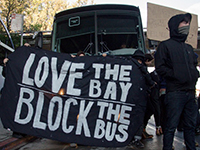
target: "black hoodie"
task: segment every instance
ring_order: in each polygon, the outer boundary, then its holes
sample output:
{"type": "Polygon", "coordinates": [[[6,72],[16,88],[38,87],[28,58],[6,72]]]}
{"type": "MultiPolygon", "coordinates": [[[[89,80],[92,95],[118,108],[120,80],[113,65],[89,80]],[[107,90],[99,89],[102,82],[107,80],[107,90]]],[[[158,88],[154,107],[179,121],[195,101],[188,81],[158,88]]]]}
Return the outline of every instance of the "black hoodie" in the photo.
{"type": "Polygon", "coordinates": [[[195,86],[200,73],[198,71],[196,68],[197,64],[197,57],[199,56],[195,55],[195,54],[191,45],[185,43],[185,41],[187,37],[187,35],[181,34],[178,32],[178,27],[180,23],[181,22],[187,20],[191,21],[191,15],[187,13],[188,14],[181,14],[174,16],[169,20],[168,24],[170,31],[170,39],[167,40],[160,43],[156,52],[155,57],[155,62],[156,72],[162,77],[166,80],[166,84],[167,92],[172,91],[193,90],[195,90],[195,86]]]}

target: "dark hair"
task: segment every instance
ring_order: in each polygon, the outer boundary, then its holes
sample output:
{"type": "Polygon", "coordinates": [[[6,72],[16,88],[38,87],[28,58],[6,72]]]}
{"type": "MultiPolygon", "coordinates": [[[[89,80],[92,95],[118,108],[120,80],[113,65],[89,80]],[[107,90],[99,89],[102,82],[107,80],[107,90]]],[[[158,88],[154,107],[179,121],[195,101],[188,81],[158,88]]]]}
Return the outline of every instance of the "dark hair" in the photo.
{"type": "Polygon", "coordinates": [[[85,57],[85,53],[83,51],[79,51],[79,53],[78,51],[76,56],[80,56],[82,53],[85,57]]]}

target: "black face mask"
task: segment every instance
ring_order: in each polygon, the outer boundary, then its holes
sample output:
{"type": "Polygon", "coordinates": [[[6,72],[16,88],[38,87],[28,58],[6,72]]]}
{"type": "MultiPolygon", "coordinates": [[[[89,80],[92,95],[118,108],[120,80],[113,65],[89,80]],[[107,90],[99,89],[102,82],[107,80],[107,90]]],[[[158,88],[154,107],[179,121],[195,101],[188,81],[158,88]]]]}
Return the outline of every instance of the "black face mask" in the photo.
{"type": "Polygon", "coordinates": [[[190,26],[189,25],[187,26],[180,27],[179,26],[178,31],[180,34],[188,35],[189,33],[190,26]]]}

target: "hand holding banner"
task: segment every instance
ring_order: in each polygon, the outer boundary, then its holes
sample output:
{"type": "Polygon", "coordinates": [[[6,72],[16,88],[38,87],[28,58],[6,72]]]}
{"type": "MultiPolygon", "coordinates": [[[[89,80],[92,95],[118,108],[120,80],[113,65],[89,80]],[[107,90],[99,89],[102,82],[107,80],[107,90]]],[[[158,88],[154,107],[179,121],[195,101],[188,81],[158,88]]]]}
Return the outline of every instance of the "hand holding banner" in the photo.
{"type": "Polygon", "coordinates": [[[104,57],[100,56],[86,56],[73,58],[67,54],[62,54],[30,47],[22,46],[9,56],[9,61],[7,65],[5,84],[0,102],[0,113],[3,124],[5,128],[9,128],[14,131],[44,138],[52,139],[70,143],[75,143],[87,145],[104,146],[124,146],[129,144],[137,130],[142,125],[146,101],[146,90],[145,81],[135,61],[130,58],[111,56],[104,57]]]}

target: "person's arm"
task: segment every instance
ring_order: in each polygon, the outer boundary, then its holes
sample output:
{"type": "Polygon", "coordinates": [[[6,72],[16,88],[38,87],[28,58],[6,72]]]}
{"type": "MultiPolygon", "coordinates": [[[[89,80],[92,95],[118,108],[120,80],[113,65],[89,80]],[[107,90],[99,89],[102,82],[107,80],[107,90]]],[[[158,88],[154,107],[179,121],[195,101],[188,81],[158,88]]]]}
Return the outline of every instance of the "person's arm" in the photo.
{"type": "MultiPolygon", "coordinates": [[[[195,69],[197,66],[198,64],[198,54],[193,51],[192,50],[193,54],[193,63],[195,69]]],[[[198,77],[196,78],[199,78],[200,76],[199,71],[196,69],[196,70],[198,73],[198,77]]],[[[193,49],[193,48],[192,47],[192,49],[193,49]]]]}
{"type": "Polygon", "coordinates": [[[7,63],[9,59],[8,58],[4,58],[3,63],[4,64],[3,67],[2,72],[2,76],[5,77],[6,75],[6,63],[7,63]]]}
{"type": "Polygon", "coordinates": [[[143,74],[145,78],[146,82],[147,85],[151,88],[155,86],[156,82],[153,81],[148,71],[146,66],[142,65],[139,67],[140,70],[143,74]]]}
{"type": "Polygon", "coordinates": [[[197,61],[198,55],[199,54],[196,54],[193,50],[193,57],[194,63],[193,61],[195,68],[198,64],[198,59],[197,61]]]}
{"type": "Polygon", "coordinates": [[[159,45],[157,50],[155,54],[155,64],[156,72],[161,76],[167,79],[172,79],[174,76],[173,67],[171,63],[171,58],[170,60],[167,48],[164,43],[161,42],[159,45]]]}

